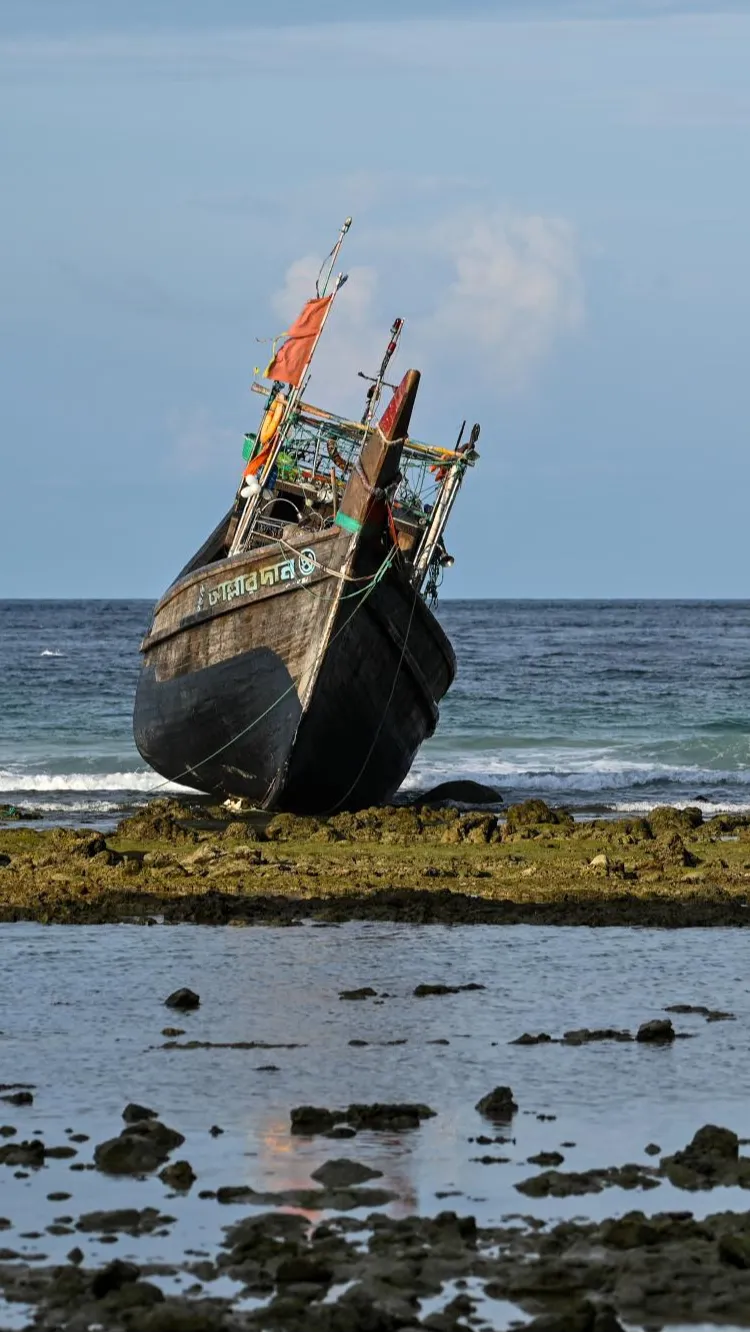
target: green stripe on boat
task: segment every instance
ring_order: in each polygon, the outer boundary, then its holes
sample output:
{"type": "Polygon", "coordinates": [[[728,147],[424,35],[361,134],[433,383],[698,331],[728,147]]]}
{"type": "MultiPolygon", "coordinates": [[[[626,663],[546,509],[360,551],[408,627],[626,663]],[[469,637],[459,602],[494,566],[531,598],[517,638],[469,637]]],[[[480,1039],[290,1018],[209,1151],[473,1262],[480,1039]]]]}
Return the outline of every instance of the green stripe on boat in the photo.
{"type": "Polygon", "coordinates": [[[359,533],[362,529],[362,523],[358,520],[340,511],[336,515],[335,523],[342,528],[353,533],[359,533]]]}

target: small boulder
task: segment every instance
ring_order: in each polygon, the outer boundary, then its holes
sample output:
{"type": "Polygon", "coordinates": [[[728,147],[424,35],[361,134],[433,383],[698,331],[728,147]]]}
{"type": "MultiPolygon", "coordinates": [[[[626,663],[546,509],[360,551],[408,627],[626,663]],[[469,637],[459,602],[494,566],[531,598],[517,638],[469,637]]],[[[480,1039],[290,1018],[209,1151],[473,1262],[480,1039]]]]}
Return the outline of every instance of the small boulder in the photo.
{"type": "Polygon", "coordinates": [[[101,1299],[126,1284],[137,1281],[140,1275],[140,1269],[134,1264],[122,1260],[116,1259],[94,1274],[91,1283],[91,1293],[97,1299],[101,1299]]]}
{"type": "Polygon", "coordinates": [[[196,1009],[200,1006],[200,998],[198,994],[189,988],[184,987],[178,989],[168,996],[164,1003],[168,1007],[182,1011],[188,1011],[196,1009]]]}
{"type": "Polygon", "coordinates": [[[510,1120],[519,1108],[513,1097],[511,1088],[506,1086],[498,1086],[479,1100],[475,1109],[488,1118],[503,1121],[510,1120]]]}
{"type": "Polygon", "coordinates": [[[134,1103],[129,1103],[123,1111],[122,1116],[123,1120],[127,1123],[133,1123],[157,1118],[157,1112],[144,1106],[134,1103]]]}
{"type": "Polygon", "coordinates": [[[377,992],[372,987],[362,987],[357,989],[345,990],[339,993],[339,999],[343,1000],[354,1001],[364,1000],[368,998],[377,996],[377,992]]]}
{"type": "Polygon", "coordinates": [[[2,1096],[0,1100],[14,1106],[20,1107],[33,1104],[34,1100],[33,1094],[26,1089],[22,1090],[2,1096]]]}
{"type": "Polygon", "coordinates": [[[197,1178],[190,1163],[186,1160],[180,1160],[167,1166],[159,1173],[159,1177],[165,1185],[174,1190],[185,1192],[191,1188],[197,1178]]]}
{"type": "Polygon", "coordinates": [[[673,1042],[675,1038],[675,1032],[670,1019],[654,1019],[641,1024],[636,1035],[636,1042],[662,1044],[673,1042]]]}
{"type": "Polygon", "coordinates": [[[309,1105],[304,1105],[292,1109],[290,1113],[291,1125],[291,1132],[311,1135],[329,1132],[340,1121],[345,1118],[343,1113],[309,1105]]]}
{"type": "Polygon", "coordinates": [[[349,1159],[342,1158],[329,1160],[311,1174],[311,1178],[317,1181],[329,1189],[345,1189],[375,1178],[382,1177],[383,1172],[368,1167],[349,1159]]]}
{"type": "Polygon", "coordinates": [[[470,780],[458,780],[444,782],[424,793],[416,795],[413,805],[437,805],[447,801],[475,805],[498,804],[502,802],[502,796],[496,789],[470,780]]]}

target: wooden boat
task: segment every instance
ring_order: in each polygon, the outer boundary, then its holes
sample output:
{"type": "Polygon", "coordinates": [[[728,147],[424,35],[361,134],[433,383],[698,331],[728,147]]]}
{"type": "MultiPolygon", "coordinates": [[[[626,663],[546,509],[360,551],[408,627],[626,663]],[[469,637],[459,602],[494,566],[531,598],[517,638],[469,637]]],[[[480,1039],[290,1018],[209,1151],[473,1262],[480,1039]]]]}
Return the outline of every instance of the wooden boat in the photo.
{"type": "Polygon", "coordinates": [[[326,277],[264,372],[271,385],[252,385],[268,399],[260,431],[246,437],[247,468],[233,506],[158,603],[145,641],[134,712],[135,741],[143,758],[164,777],[218,796],[243,796],[266,808],[313,814],[365,807],[390,800],[405,778],[421,743],[437,727],[439,702],[455,676],[455,654],[432,609],[444,567],[453,562],[444,549],[443,530],[467,468],[475,462],[478,425],[451,450],[423,444],[408,436],[420,372],[409,370],[396,388],[384,379],[400,338],[403,321],[395,321],[378,376],[370,378],[363,418],[357,423],[312,406],[303,400],[313,356],[344,274],[331,283],[336,258],[351,221],[347,219],[331,254],[326,277]],[[394,389],[390,404],[375,423],[383,388],[394,389]]]}

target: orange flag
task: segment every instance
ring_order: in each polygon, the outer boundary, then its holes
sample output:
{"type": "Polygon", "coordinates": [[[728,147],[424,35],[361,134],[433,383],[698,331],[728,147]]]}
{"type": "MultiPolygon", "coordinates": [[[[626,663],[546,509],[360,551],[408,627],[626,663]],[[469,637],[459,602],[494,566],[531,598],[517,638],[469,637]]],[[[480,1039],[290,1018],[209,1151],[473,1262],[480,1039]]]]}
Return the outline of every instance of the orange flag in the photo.
{"type": "Polygon", "coordinates": [[[288,331],[286,340],[272,359],[264,373],[265,378],[281,381],[294,386],[298,385],[316,339],[319,333],[329,305],[333,297],[329,296],[313,299],[307,302],[297,319],[288,331]]]}

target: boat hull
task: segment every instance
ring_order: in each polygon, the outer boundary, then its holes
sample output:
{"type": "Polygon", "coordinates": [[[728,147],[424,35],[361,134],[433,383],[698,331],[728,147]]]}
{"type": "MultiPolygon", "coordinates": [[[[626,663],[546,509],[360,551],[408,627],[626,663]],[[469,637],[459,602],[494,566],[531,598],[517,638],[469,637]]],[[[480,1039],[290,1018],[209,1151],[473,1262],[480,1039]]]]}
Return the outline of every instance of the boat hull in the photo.
{"type": "Polygon", "coordinates": [[[376,582],[362,574],[349,581],[342,572],[351,568],[351,537],[335,530],[314,542],[315,567],[310,574],[300,551],[290,558],[296,577],[262,584],[263,554],[223,561],[179,580],[158,606],[146,641],[134,713],[135,739],[142,757],[165,778],[221,796],[241,795],[266,808],[311,813],[360,808],[390,800],[404,779],[422,742],[436,727],[439,702],[456,673],[453,650],[437,621],[400,569],[390,567],[376,582]],[[216,590],[234,586],[253,589],[209,603],[216,590]]]}

